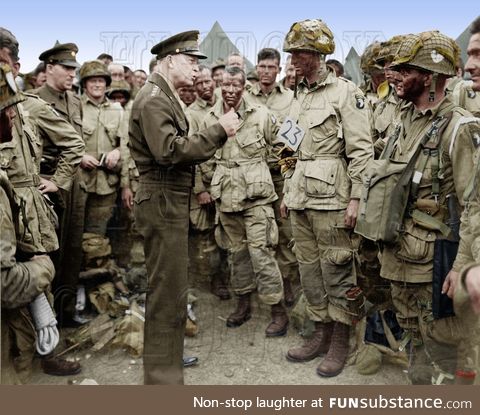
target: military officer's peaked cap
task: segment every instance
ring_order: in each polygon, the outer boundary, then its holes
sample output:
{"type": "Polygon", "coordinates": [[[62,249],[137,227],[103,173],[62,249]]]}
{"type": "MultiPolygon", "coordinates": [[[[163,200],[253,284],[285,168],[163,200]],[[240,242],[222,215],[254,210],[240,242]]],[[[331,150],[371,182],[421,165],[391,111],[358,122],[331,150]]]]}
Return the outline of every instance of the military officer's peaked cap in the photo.
{"type": "Polygon", "coordinates": [[[57,41],[54,47],[40,54],[39,59],[47,64],[59,64],[70,67],[78,68],[81,65],[76,61],[76,56],[78,52],[78,48],[76,44],[70,43],[61,44],[57,41]]]}
{"type": "Polygon", "coordinates": [[[200,59],[204,59],[208,57],[201,53],[199,49],[199,32],[196,30],[179,33],[168,38],[155,45],[151,50],[151,53],[157,56],[158,60],[168,55],[172,55],[181,53],[198,57],[200,59]]]}

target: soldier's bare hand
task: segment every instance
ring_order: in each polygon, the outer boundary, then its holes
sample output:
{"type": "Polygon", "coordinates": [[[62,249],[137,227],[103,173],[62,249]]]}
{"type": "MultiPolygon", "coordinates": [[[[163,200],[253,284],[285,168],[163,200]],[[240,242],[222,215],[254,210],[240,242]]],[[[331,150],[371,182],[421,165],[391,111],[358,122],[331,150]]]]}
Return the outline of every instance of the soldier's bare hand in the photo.
{"type": "Polygon", "coordinates": [[[132,210],[134,202],[133,203],[134,196],[132,190],[128,187],[123,187],[121,193],[122,203],[123,207],[132,210]]]}
{"type": "Polygon", "coordinates": [[[448,297],[453,298],[457,284],[460,275],[457,271],[450,270],[445,279],[442,288],[442,293],[447,295],[448,297]]]}
{"type": "Polygon", "coordinates": [[[208,205],[214,202],[214,201],[211,196],[208,192],[202,192],[196,195],[197,201],[201,206],[208,205]]]}
{"type": "Polygon", "coordinates": [[[468,271],[466,275],[465,284],[469,295],[471,300],[472,307],[475,313],[480,315],[480,266],[475,266],[468,271]]]}
{"type": "Polygon", "coordinates": [[[356,224],[357,214],[358,213],[359,201],[358,199],[351,199],[346,209],[344,220],[344,223],[347,228],[354,228],[356,224]]]}
{"type": "Polygon", "coordinates": [[[85,153],[80,164],[80,167],[86,170],[91,170],[97,168],[99,165],[99,160],[98,160],[94,157],[93,156],[85,153]]]}
{"type": "Polygon", "coordinates": [[[289,212],[288,208],[285,203],[283,199],[282,200],[280,207],[280,213],[281,217],[285,219],[288,218],[289,212]]]}
{"type": "Polygon", "coordinates": [[[218,121],[224,129],[228,137],[231,137],[235,135],[238,129],[239,125],[238,115],[231,109],[230,111],[220,117],[218,121]]]}
{"type": "Polygon", "coordinates": [[[115,149],[106,154],[105,161],[106,167],[111,170],[115,168],[121,157],[121,154],[119,149],[115,149]]]}
{"type": "Polygon", "coordinates": [[[57,185],[53,182],[44,178],[40,178],[40,184],[38,187],[39,190],[42,194],[47,193],[53,193],[58,191],[58,189],[57,185]]]}

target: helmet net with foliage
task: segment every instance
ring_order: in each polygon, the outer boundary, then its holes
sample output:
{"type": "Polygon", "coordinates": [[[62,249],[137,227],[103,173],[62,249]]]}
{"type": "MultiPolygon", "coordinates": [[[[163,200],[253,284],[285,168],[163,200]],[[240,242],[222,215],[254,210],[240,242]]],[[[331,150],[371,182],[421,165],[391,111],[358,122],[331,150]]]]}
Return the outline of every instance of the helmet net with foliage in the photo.
{"type": "Polygon", "coordinates": [[[83,64],[80,69],[79,73],[80,77],[80,82],[83,83],[87,79],[93,77],[104,77],[107,83],[107,87],[111,82],[111,75],[106,66],[102,61],[98,60],[91,60],[93,61],[88,61],[83,64]]]}
{"type": "Polygon", "coordinates": [[[449,76],[455,76],[455,67],[459,54],[459,48],[455,41],[447,36],[437,31],[430,31],[406,36],[396,51],[392,66],[397,66],[406,65],[420,68],[432,72],[449,76]]]}
{"type": "Polygon", "coordinates": [[[13,73],[9,65],[0,63],[0,111],[8,107],[16,104],[24,100],[24,96],[18,89],[14,79],[13,73]]]}
{"type": "Polygon", "coordinates": [[[406,35],[395,35],[390,39],[380,44],[380,49],[376,57],[376,61],[378,65],[384,66],[386,62],[392,62],[399,47],[403,40],[405,39],[406,35]]]}
{"type": "Polygon", "coordinates": [[[361,57],[360,64],[362,71],[366,74],[378,71],[384,68],[380,65],[379,65],[377,61],[377,57],[381,49],[381,45],[380,42],[374,42],[366,47],[361,57]]]}
{"type": "Polygon", "coordinates": [[[332,54],[335,49],[335,44],[333,38],[333,34],[326,24],[321,19],[308,19],[293,24],[288,32],[284,41],[283,51],[287,52],[298,51],[313,51],[325,55],[332,54]]]}

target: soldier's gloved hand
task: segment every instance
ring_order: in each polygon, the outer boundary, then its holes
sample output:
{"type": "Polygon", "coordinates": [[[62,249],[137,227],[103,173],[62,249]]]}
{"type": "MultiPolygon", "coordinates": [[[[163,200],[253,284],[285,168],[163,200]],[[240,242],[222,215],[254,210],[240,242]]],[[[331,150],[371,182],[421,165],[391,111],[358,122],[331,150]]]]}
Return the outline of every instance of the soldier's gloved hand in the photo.
{"type": "Polygon", "coordinates": [[[111,170],[115,168],[121,157],[121,154],[119,149],[114,149],[106,154],[105,160],[105,164],[107,168],[111,170]]]}
{"type": "Polygon", "coordinates": [[[239,125],[238,115],[234,112],[233,107],[230,111],[220,117],[218,121],[220,124],[224,129],[228,137],[231,137],[235,135],[238,129],[239,125]]]}

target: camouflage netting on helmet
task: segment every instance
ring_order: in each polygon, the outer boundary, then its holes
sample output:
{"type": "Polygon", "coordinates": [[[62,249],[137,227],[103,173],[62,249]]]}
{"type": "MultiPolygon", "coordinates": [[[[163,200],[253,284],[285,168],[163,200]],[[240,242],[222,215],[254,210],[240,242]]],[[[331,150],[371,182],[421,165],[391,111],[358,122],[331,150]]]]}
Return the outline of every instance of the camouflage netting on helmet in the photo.
{"type": "Polygon", "coordinates": [[[406,35],[397,35],[386,41],[380,44],[380,50],[379,50],[376,58],[377,64],[384,66],[383,65],[387,62],[392,62],[398,50],[401,43],[405,39],[406,35]]]}
{"type": "Polygon", "coordinates": [[[93,77],[104,77],[107,83],[107,87],[111,82],[111,75],[106,66],[102,61],[98,60],[91,60],[93,61],[88,61],[84,63],[80,69],[79,73],[80,77],[80,81],[82,82],[87,79],[93,77]]]}
{"type": "Polygon", "coordinates": [[[437,31],[429,31],[414,35],[408,35],[403,41],[397,51],[391,66],[406,65],[449,76],[455,76],[455,67],[459,54],[459,48],[455,41],[437,31]]]}
{"type": "Polygon", "coordinates": [[[335,44],[333,38],[333,34],[326,24],[321,19],[310,19],[294,23],[287,34],[284,43],[283,49],[285,52],[300,51],[310,51],[317,52],[323,55],[327,55],[333,53],[335,49],[335,44]]]}
{"type": "Polygon", "coordinates": [[[374,42],[366,47],[364,52],[361,57],[360,65],[363,72],[367,74],[374,72],[379,71],[383,69],[378,63],[377,58],[379,53],[381,49],[381,45],[380,42],[374,42]]]}

